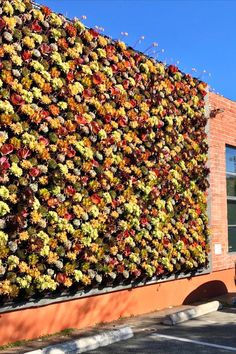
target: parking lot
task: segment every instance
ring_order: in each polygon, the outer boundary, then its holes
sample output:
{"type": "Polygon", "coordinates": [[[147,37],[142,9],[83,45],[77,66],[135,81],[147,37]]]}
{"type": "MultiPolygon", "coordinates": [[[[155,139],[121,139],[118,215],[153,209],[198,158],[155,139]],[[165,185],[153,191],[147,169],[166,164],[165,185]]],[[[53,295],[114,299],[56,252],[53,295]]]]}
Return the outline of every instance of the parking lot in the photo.
{"type": "Polygon", "coordinates": [[[157,326],[149,326],[141,331],[136,332],[134,337],[126,341],[119,342],[109,346],[100,348],[89,352],[91,354],[119,354],[128,353],[147,354],[151,353],[166,354],[209,353],[207,354],[229,353],[236,352],[236,308],[227,308],[220,311],[214,312],[172,327],[158,324],[157,326]]]}

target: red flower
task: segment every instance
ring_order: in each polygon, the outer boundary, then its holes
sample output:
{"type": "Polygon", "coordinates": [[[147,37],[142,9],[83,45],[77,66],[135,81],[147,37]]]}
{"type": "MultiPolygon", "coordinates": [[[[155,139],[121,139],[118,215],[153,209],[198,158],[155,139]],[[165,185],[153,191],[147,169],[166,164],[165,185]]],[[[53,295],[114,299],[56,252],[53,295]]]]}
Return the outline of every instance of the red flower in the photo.
{"type": "Polygon", "coordinates": [[[40,170],[38,168],[34,167],[35,168],[31,168],[29,172],[30,176],[32,177],[36,177],[40,174],[40,170]]]}
{"type": "Polygon", "coordinates": [[[17,154],[19,158],[25,159],[31,155],[31,151],[30,150],[26,148],[23,148],[19,150],[17,154]]]}
{"type": "Polygon", "coordinates": [[[131,254],[131,250],[130,246],[126,245],[125,247],[124,254],[126,257],[130,255],[131,254]]]}
{"type": "Polygon", "coordinates": [[[93,95],[91,89],[85,89],[83,92],[83,96],[86,100],[86,98],[91,98],[93,95]]]}
{"type": "Polygon", "coordinates": [[[164,126],[164,122],[160,121],[157,126],[158,129],[162,128],[164,126]]]}
{"type": "Polygon", "coordinates": [[[45,43],[43,43],[40,47],[40,49],[43,55],[44,54],[49,54],[53,51],[52,50],[51,46],[45,43]]]}
{"type": "Polygon", "coordinates": [[[135,76],[135,80],[138,82],[142,80],[142,75],[140,74],[136,74],[135,76]]]}
{"type": "Polygon", "coordinates": [[[50,8],[46,6],[42,6],[41,9],[43,13],[45,16],[49,16],[52,12],[50,8]]]}
{"type": "Polygon", "coordinates": [[[93,194],[91,197],[92,202],[95,204],[100,204],[101,203],[101,199],[97,194],[93,194]]]}
{"type": "Polygon", "coordinates": [[[158,275],[160,275],[164,273],[164,267],[161,265],[160,264],[157,268],[156,273],[158,275]]]}
{"type": "Polygon", "coordinates": [[[142,226],[146,226],[148,223],[148,219],[146,217],[142,217],[140,221],[140,223],[142,226]]]}
{"type": "Polygon", "coordinates": [[[13,105],[17,105],[22,106],[20,105],[24,104],[24,101],[21,96],[15,93],[11,95],[11,103],[12,101],[13,105]]]}
{"type": "Polygon", "coordinates": [[[118,70],[118,66],[116,64],[112,64],[111,67],[114,73],[116,73],[118,70]]]}
{"type": "Polygon", "coordinates": [[[135,277],[139,277],[141,275],[141,271],[138,269],[136,269],[132,271],[132,273],[135,277]]]}
{"type": "Polygon", "coordinates": [[[117,268],[117,272],[119,273],[123,273],[123,272],[125,269],[124,265],[118,265],[117,268]]]}
{"type": "Polygon", "coordinates": [[[129,83],[130,85],[129,80],[124,80],[123,83],[124,90],[125,88],[127,90],[129,87],[129,83]]]}
{"type": "Polygon", "coordinates": [[[42,119],[45,119],[49,117],[50,115],[50,113],[48,111],[44,110],[43,109],[40,113],[42,119]]]}
{"type": "Polygon", "coordinates": [[[73,219],[73,215],[69,213],[65,213],[64,218],[65,219],[69,221],[72,219],[73,219]]]}
{"type": "Polygon", "coordinates": [[[32,55],[30,51],[24,51],[22,54],[22,59],[25,61],[27,61],[31,59],[32,57],[32,55]]]}
{"type": "Polygon", "coordinates": [[[103,81],[102,76],[98,73],[96,73],[94,74],[92,79],[94,84],[97,85],[101,84],[103,81]]]}
{"type": "Polygon", "coordinates": [[[10,168],[10,164],[8,158],[4,157],[1,157],[0,160],[0,171],[4,171],[10,168]]]}
{"type": "Polygon", "coordinates": [[[57,130],[57,134],[60,136],[64,136],[68,135],[68,131],[65,127],[61,127],[57,130]]]}
{"type": "Polygon", "coordinates": [[[2,156],[3,155],[7,155],[11,153],[12,153],[13,149],[14,151],[14,146],[11,144],[4,144],[1,149],[2,156]]]}
{"type": "Polygon", "coordinates": [[[179,70],[177,66],[171,65],[169,66],[169,70],[172,74],[178,72],[179,70]]]}
{"type": "Polygon", "coordinates": [[[46,137],[40,136],[38,140],[39,140],[40,143],[43,143],[46,147],[49,143],[48,139],[44,138],[46,137]]]}
{"type": "Polygon", "coordinates": [[[70,71],[67,75],[67,80],[69,81],[73,81],[74,80],[74,76],[73,72],[70,71]]]}
{"type": "Polygon", "coordinates": [[[99,163],[94,159],[93,158],[92,163],[94,167],[98,167],[99,165],[99,163]]]}
{"type": "Polygon", "coordinates": [[[69,196],[73,196],[76,192],[76,190],[73,186],[69,185],[65,188],[65,194],[69,196]]]}
{"type": "Polygon", "coordinates": [[[70,145],[67,149],[67,153],[66,153],[69,158],[71,158],[75,156],[76,154],[76,152],[70,145]]]}
{"type": "Polygon", "coordinates": [[[73,25],[69,24],[67,24],[66,29],[70,37],[75,37],[77,34],[77,30],[73,25]]]}
{"type": "Polygon", "coordinates": [[[0,31],[6,26],[6,22],[1,18],[0,19],[0,31]]]}
{"type": "Polygon", "coordinates": [[[84,125],[88,123],[86,119],[83,117],[79,115],[78,114],[75,118],[76,122],[79,124],[80,124],[84,125]]]}
{"type": "Polygon", "coordinates": [[[62,284],[65,283],[66,279],[67,279],[66,275],[62,273],[58,273],[56,276],[56,280],[57,282],[62,284]]]}
{"type": "Polygon", "coordinates": [[[131,99],[130,102],[133,108],[135,108],[137,105],[137,101],[135,99],[131,99]]]}
{"type": "Polygon", "coordinates": [[[125,117],[120,117],[118,121],[119,126],[124,127],[126,127],[128,122],[127,123],[127,118],[125,117]]]}
{"type": "Polygon", "coordinates": [[[82,178],[81,176],[81,181],[83,185],[86,185],[89,179],[88,176],[83,176],[82,178]]]}
{"type": "Polygon", "coordinates": [[[99,33],[93,29],[91,29],[89,30],[90,34],[92,34],[93,37],[96,38],[99,36],[99,33]]]}
{"type": "Polygon", "coordinates": [[[28,213],[26,209],[23,209],[20,214],[21,214],[22,217],[26,218],[28,215],[28,213]]]}
{"type": "Polygon", "coordinates": [[[33,31],[37,32],[41,32],[42,30],[42,28],[39,24],[37,20],[36,20],[32,23],[31,27],[33,31]]]}
{"type": "Polygon", "coordinates": [[[93,121],[91,122],[91,126],[93,133],[98,134],[98,133],[101,129],[98,123],[93,121]]]}
{"type": "Polygon", "coordinates": [[[120,94],[120,90],[116,87],[111,87],[111,89],[110,90],[112,95],[115,96],[120,94]]]}
{"type": "Polygon", "coordinates": [[[112,116],[110,114],[106,114],[104,117],[105,124],[106,123],[110,123],[112,119],[112,116]]]}

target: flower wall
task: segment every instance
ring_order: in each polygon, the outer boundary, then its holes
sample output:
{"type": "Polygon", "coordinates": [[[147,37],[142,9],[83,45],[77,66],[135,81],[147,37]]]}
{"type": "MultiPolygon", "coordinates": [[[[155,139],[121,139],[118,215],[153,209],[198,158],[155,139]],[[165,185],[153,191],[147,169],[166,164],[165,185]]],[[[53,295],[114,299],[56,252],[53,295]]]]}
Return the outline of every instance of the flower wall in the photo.
{"type": "Polygon", "coordinates": [[[198,80],[182,73],[175,65],[166,66],[130,48],[120,41],[114,41],[101,35],[92,29],[87,29],[77,19],[69,23],[63,16],[52,13],[48,7],[34,8],[29,0],[0,0],[0,39],[0,297],[2,302],[14,298],[19,299],[73,289],[112,285],[156,278],[182,272],[193,272],[207,266],[208,234],[206,208],[206,194],[208,169],[206,165],[208,148],[205,130],[207,120],[204,111],[206,85],[198,80]]]}

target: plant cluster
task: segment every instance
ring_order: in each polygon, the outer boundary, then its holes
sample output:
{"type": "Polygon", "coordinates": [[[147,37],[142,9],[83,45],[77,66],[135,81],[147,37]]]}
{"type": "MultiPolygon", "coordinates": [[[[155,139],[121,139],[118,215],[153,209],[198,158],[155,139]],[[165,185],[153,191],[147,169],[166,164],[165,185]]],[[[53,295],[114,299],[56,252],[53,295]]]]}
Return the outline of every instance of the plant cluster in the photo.
{"type": "Polygon", "coordinates": [[[35,8],[29,0],[1,0],[0,37],[0,296],[3,300],[11,298],[21,298],[70,289],[112,285],[182,272],[194,271],[207,266],[208,234],[206,207],[206,192],[208,185],[206,119],[204,110],[206,90],[206,85],[188,74],[184,74],[174,65],[167,66],[128,47],[122,41],[114,41],[100,34],[93,29],[88,29],[77,19],[70,22],[46,7],[35,8]]]}

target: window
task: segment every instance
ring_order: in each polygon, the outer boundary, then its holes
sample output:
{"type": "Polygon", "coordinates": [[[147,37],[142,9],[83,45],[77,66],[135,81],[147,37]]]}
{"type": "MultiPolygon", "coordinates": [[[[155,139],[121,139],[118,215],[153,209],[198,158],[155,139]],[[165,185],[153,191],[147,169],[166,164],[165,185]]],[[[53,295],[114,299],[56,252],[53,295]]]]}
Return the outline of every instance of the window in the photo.
{"type": "Polygon", "coordinates": [[[236,252],[236,147],[226,146],[226,169],[227,191],[227,202],[228,222],[228,248],[229,252],[236,252]]]}

